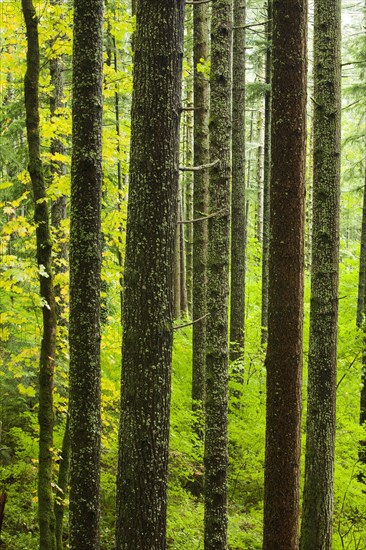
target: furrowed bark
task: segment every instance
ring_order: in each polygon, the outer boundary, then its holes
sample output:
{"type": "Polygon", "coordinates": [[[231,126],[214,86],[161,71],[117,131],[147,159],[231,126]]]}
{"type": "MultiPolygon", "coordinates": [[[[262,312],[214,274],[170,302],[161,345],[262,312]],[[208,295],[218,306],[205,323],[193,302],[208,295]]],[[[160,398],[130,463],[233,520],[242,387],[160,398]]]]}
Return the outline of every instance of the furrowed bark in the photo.
{"type": "Polygon", "coordinates": [[[316,0],[314,19],[314,145],[313,211],[309,356],[308,365],[308,400],[307,409],[305,475],[300,550],[331,550],[334,501],[334,467],[336,416],[337,339],[338,333],[339,225],[341,126],[341,9],[339,0],[316,0]]]}
{"type": "Polygon", "coordinates": [[[173,277],[174,241],[176,233],[179,166],[179,120],[181,108],[181,83],[183,48],[184,0],[139,0],[137,4],[134,67],[134,87],[132,100],[130,174],[125,270],[124,326],[122,352],[122,384],[117,497],[116,550],[166,550],[167,468],[169,440],[169,415],[170,407],[173,304],[173,277]]]}
{"type": "Polygon", "coordinates": [[[273,5],[273,58],[270,215],[269,286],[269,304],[268,343],[266,360],[267,376],[267,403],[263,550],[297,550],[298,544],[299,497],[302,355],[304,244],[305,147],[306,141],[306,29],[307,9],[306,2],[294,0],[276,0],[273,5]]]}
{"type": "Polygon", "coordinates": [[[70,550],[98,550],[100,546],[99,526],[100,436],[101,431],[100,408],[100,290],[101,244],[100,219],[102,172],[102,88],[103,66],[103,0],[74,0],[73,82],[73,143],[71,187],[70,272],[70,433],[71,455],[70,486],[70,550]]]}

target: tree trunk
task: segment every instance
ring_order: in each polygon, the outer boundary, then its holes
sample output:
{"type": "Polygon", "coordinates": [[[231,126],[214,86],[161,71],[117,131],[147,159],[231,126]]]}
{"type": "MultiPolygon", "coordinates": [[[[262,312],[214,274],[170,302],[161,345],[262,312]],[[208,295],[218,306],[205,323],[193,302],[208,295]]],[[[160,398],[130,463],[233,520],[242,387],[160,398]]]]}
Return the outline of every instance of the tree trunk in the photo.
{"type": "Polygon", "coordinates": [[[263,220],[262,255],[262,297],[261,320],[261,342],[263,346],[267,342],[268,332],[268,281],[269,259],[269,245],[270,231],[269,227],[270,209],[270,163],[271,141],[271,91],[272,51],[272,0],[267,0],[267,13],[266,34],[267,45],[265,67],[265,79],[267,87],[265,95],[264,130],[264,150],[263,173],[263,220]]]}
{"type": "Polygon", "coordinates": [[[140,0],[137,4],[135,43],[134,89],[132,98],[130,177],[125,270],[124,326],[122,353],[122,383],[119,456],[117,483],[117,514],[116,537],[117,550],[143,549],[166,550],[167,469],[169,438],[173,305],[173,277],[174,241],[176,232],[179,154],[179,118],[181,106],[181,79],[183,48],[184,0],[140,0]]]}
{"type": "Polygon", "coordinates": [[[365,178],[363,194],[362,226],[361,229],[360,255],[359,274],[358,288],[357,311],[357,317],[356,319],[358,328],[361,328],[364,322],[366,299],[365,301],[366,291],[365,293],[366,287],[366,169],[365,171],[365,178]]]}
{"type": "MultiPolygon", "coordinates": [[[[366,420],[366,327],[365,323],[366,305],[366,287],[365,283],[366,273],[366,168],[365,170],[365,178],[363,204],[361,238],[360,261],[359,275],[358,296],[357,319],[357,326],[363,329],[363,338],[362,361],[361,380],[360,403],[360,425],[364,427],[366,420]]],[[[366,444],[364,440],[360,442],[359,458],[362,463],[366,464],[366,444]]],[[[359,477],[363,482],[365,479],[363,472],[359,477]]]]}
{"type": "Polygon", "coordinates": [[[57,550],[63,550],[64,547],[63,542],[63,524],[65,505],[69,482],[70,466],[70,442],[69,419],[69,414],[67,417],[61,452],[59,463],[59,468],[54,508],[55,518],[55,525],[56,547],[57,550]]]}
{"type": "Polygon", "coordinates": [[[233,18],[234,22],[233,45],[232,120],[232,185],[231,208],[231,276],[230,325],[230,357],[233,361],[244,354],[245,296],[245,175],[245,40],[246,0],[234,0],[233,18]]]}
{"type": "MultiPolygon", "coordinates": [[[[185,265],[186,257],[185,248],[187,244],[184,238],[184,225],[178,223],[177,230],[179,237],[179,244],[180,266],[180,311],[182,316],[186,316],[188,313],[187,287],[186,280],[186,263],[185,265]]],[[[183,221],[183,194],[180,194],[178,219],[183,221]]],[[[185,225],[191,225],[190,223],[185,225]]]]}
{"type": "Polygon", "coordinates": [[[54,364],[56,351],[56,319],[52,269],[52,247],[50,231],[49,214],[43,168],[40,155],[39,114],[39,86],[40,58],[38,34],[38,20],[32,0],[22,0],[22,8],[27,30],[27,69],[24,81],[24,87],[27,135],[29,154],[29,170],[32,186],[34,205],[34,218],[36,226],[37,261],[39,269],[40,293],[42,301],[43,330],[40,357],[39,386],[39,456],[38,479],[38,512],[40,535],[40,550],[55,550],[55,524],[52,489],[52,468],[53,431],[54,425],[53,392],[54,364]]]}
{"type": "Polygon", "coordinates": [[[222,211],[221,214],[209,219],[208,271],[207,290],[207,307],[209,315],[207,327],[206,382],[206,423],[204,456],[205,472],[205,515],[204,538],[205,550],[223,550],[227,548],[227,474],[228,460],[227,437],[228,389],[228,309],[229,265],[230,161],[231,115],[231,53],[232,31],[232,0],[216,0],[212,6],[211,51],[211,64],[210,161],[220,160],[210,170],[209,196],[211,213],[222,211]]]}
{"type": "Polygon", "coordinates": [[[70,550],[96,550],[100,548],[99,523],[100,435],[101,431],[100,410],[100,294],[101,238],[100,222],[102,169],[102,88],[103,66],[103,0],[74,0],[73,100],[73,143],[71,189],[70,270],[70,433],[71,455],[70,488],[70,550]]]}
{"type": "MultiPolygon", "coordinates": [[[[202,319],[193,324],[192,379],[192,397],[194,409],[201,409],[204,401],[205,387],[206,321],[204,317],[206,313],[207,255],[207,219],[193,224],[193,258],[192,319],[202,319]]],[[[193,6],[194,44],[193,60],[194,68],[194,166],[200,166],[209,164],[209,135],[208,131],[209,109],[209,82],[204,73],[198,70],[199,65],[202,61],[207,62],[209,57],[209,26],[210,8],[208,3],[193,6]]],[[[193,219],[198,219],[207,215],[208,207],[208,192],[209,170],[200,170],[193,173],[194,180],[193,213],[193,219]]]]}
{"type": "Polygon", "coordinates": [[[5,506],[7,498],[7,493],[4,491],[3,490],[0,496],[0,536],[1,538],[1,533],[3,521],[5,513],[5,506]]]}
{"type": "Polygon", "coordinates": [[[294,550],[298,547],[299,493],[302,356],[304,244],[305,149],[306,143],[306,30],[307,8],[306,1],[286,0],[273,4],[273,57],[271,183],[270,212],[269,297],[268,343],[266,360],[267,376],[267,405],[264,512],[264,550],[294,550]]]}
{"type": "Polygon", "coordinates": [[[316,0],[314,19],[314,140],[313,221],[313,239],[311,273],[310,327],[308,373],[308,401],[307,408],[305,476],[300,550],[331,550],[334,500],[334,463],[335,443],[338,300],[340,168],[341,100],[341,12],[339,0],[316,0]]]}

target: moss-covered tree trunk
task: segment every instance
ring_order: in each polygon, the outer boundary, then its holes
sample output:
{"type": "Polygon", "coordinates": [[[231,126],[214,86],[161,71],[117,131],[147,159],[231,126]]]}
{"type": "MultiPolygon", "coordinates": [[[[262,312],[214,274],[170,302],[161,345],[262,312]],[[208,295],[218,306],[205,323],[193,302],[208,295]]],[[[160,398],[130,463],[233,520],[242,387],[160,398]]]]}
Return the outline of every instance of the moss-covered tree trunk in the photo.
{"type": "Polygon", "coordinates": [[[267,376],[267,402],[264,512],[264,550],[294,550],[298,548],[300,453],[303,306],[304,237],[305,156],[306,134],[306,36],[307,7],[306,1],[285,0],[273,3],[273,51],[271,162],[269,280],[269,300],[268,343],[266,360],[267,376]]]}
{"type": "Polygon", "coordinates": [[[339,0],[316,0],[314,23],[314,153],[313,208],[310,319],[309,358],[308,367],[308,404],[307,409],[305,475],[302,523],[301,528],[301,550],[317,548],[328,550],[332,549],[332,534],[334,489],[333,484],[334,470],[336,394],[337,371],[339,224],[340,171],[341,75],[340,43],[341,39],[341,12],[339,0]]]}
{"type": "Polygon", "coordinates": [[[207,327],[206,368],[206,389],[205,410],[206,414],[204,459],[205,469],[205,513],[204,540],[205,550],[227,549],[227,474],[228,460],[227,437],[228,389],[228,310],[229,268],[230,159],[231,117],[231,55],[232,33],[232,0],[216,0],[212,6],[211,37],[211,47],[210,140],[210,162],[219,161],[210,170],[209,192],[211,213],[221,213],[209,219],[208,269],[207,290],[207,307],[209,315],[207,327]]]}
{"type": "MultiPolygon", "coordinates": [[[[206,291],[207,275],[206,271],[207,255],[207,219],[193,224],[193,263],[192,314],[193,320],[202,319],[193,324],[192,379],[192,397],[194,408],[202,408],[205,390],[206,318],[206,291]]],[[[209,110],[209,81],[207,76],[199,69],[202,63],[208,63],[209,53],[209,18],[210,8],[208,4],[193,5],[193,50],[194,80],[193,84],[194,92],[194,166],[200,166],[209,164],[209,134],[208,130],[209,110]]],[[[206,216],[208,208],[208,192],[209,170],[194,171],[193,200],[193,219],[198,219],[206,216]]]]}
{"type": "Polygon", "coordinates": [[[267,10],[266,39],[267,43],[265,65],[265,80],[267,87],[265,94],[264,109],[264,139],[263,182],[263,224],[262,247],[262,290],[261,321],[261,341],[262,345],[267,342],[268,332],[268,280],[269,258],[269,245],[270,231],[269,227],[270,209],[270,153],[271,131],[271,82],[272,60],[272,0],[267,0],[267,10]]]}
{"type": "Polygon", "coordinates": [[[74,0],[73,84],[73,136],[71,195],[70,267],[70,432],[71,454],[70,489],[70,550],[96,550],[100,548],[99,525],[100,434],[101,430],[100,413],[100,287],[101,245],[100,222],[102,172],[102,136],[103,14],[103,0],[74,0]]]}
{"type": "Polygon", "coordinates": [[[52,458],[54,421],[53,394],[54,365],[56,350],[56,317],[52,270],[52,247],[50,231],[49,213],[43,169],[40,154],[39,112],[39,91],[40,57],[38,33],[38,20],[32,0],[22,0],[22,9],[26,25],[27,37],[27,67],[24,83],[27,137],[29,154],[29,163],[28,168],[31,180],[34,204],[34,217],[36,228],[37,261],[39,269],[40,293],[43,304],[42,308],[43,328],[40,357],[39,386],[39,455],[38,478],[38,513],[40,536],[40,550],[55,550],[55,522],[53,505],[52,482],[52,458]]]}
{"type": "Polygon", "coordinates": [[[330,550],[332,546],[332,531],[334,500],[334,464],[335,444],[336,384],[338,302],[339,225],[340,176],[341,70],[340,44],[341,40],[341,12],[339,0],[316,0],[314,19],[314,158],[311,287],[309,355],[308,366],[308,401],[307,408],[305,476],[300,546],[302,550],[330,550]]]}
{"type": "Polygon", "coordinates": [[[233,38],[233,70],[232,93],[232,183],[231,206],[231,254],[230,313],[230,356],[233,361],[243,355],[244,347],[245,301],[245,187],[245,38],[246,0],[234,0],[233,21],[234,25],[233,38]]]}
{"type": "Polygon", "coordinates": [[[176,232],[179,160],[179,123],[181,104],[181,77],[183,50],[184,0],[138,0],[136,17],[134,83],[132,101],[130,175],[125,270],[124,326],[122,352],[122,383],[119,457],[117,483],[117,512],[116,541],[118,550],[144,549],[149,550],[164,550],[166,545],[167,470],[169,437],[173,304],[173,277],[174,241],[176,232]]]}

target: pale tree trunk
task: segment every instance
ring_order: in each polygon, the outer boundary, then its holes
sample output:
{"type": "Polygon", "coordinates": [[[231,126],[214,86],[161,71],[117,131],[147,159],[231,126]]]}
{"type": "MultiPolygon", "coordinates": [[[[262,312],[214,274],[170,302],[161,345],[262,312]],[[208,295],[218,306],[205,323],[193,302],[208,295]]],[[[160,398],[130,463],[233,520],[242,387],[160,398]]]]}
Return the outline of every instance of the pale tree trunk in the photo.
{"type": "Polygon", "coordinates": [[[267,0],[267,11],[266,38],[267,44],[265,66],[265,79],[267,87],[265,95],[264,126],[264,149],[263,172],[263,224],[262,247],[262,296],[261,319],[261,342],[263,346],[267,342],[268,332],[268,280],[269,258],[269,243],[270,231],[269,227],[270,207],[270,161],[271,139],[271,98],[272,94],[271,90],[272,52],[272,0],[267,0]]]}

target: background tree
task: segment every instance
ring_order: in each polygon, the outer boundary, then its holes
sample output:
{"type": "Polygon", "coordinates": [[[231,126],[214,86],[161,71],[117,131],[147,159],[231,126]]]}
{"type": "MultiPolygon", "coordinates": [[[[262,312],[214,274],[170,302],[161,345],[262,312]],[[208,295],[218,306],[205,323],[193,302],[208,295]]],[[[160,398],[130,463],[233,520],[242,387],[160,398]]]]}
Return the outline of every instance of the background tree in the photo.
{"type": "Polygon", "coordinates": [[[287,1],[273,4],[273,42],[272,115],[270,213],[269,286],[268,344],[266,357],[267,381],[266,443],[264,513],[264,550],[280,549],[295,550],[298,546],[299,499],[302,352],[304,251],[303,235],[304,223],[306,116],[306,31],[307,9],[306,2],[287,1]]]}
{"type": "Polygon", "coordinates": [[[245,37],[246,4],[245,0],[234,0],[233,19],[234,28],[233,35],[233,62],[232,101],[232,182],[231,205],[231,248],[230,319],[230,357],[234,360],[243,355],[244,347],[245,301],[245,259],[246,237],[245,211],[246,207],[245,194],[245,52],[246,48],[245,37]]]}
{"type": "MultiPolygon", "coordinates": [[[[207,73],[203,69],[209,58],[209,25],[210,9],[208,3],[193,5],[193,61],[194,79],[193,83],[194,91],[194,149],[193,160],[194,166],[206,166],[209,162],[209,135],[208,131],[209,109],[209,79],[207,73]]],[[[203,219],[201,221],[193,223],[193,263],[192,312],[193,320],[202,319],[193,324],[192,347],[192,398],[194,403],[199,403],[201,407],[204,401],[205,385],[205,360],[206,324],[206,316],[207,252],[207,220],[203,219]]],[[[194,183],[193,210],[193,219],[203,218],[207,215],[208,207],[208,193],[209,171],[206,169],[193,172],[194,183]]]]}
{"type": "Polygon", "coordinates": [[[100,222],[102,174],[102,90],[103,68],[103,0],[75,0],[74,5],[73,83],[73,139],[71,183],[70,275],[70,324],[69,331],[70,353],[70,432],[71,454],[70,489],[70,549],[98,550],[100,546],[99,521],[100,510],[99,493],[100,471],[100,439],[101,433],[100,410],[100,289],[101,245],[100,222]]]}
{"type": "Polygon", "coordinates": [[[183,47],[184,3],[180,0],[149,1],[141,0],[137,3],[136,28],[134,39],[134,86],[132,106],[132,127],[127,239],[126,248],[124,318],[119,458],[117,488],[117,518],[116,535],[117,549],[144,548],[160,550],[166,548],[167,464],[168,457],[173,307],[173,284],[172,273],[177,215],[179,153],[179,120],[181,104],[181,70],[183,47]]]}

